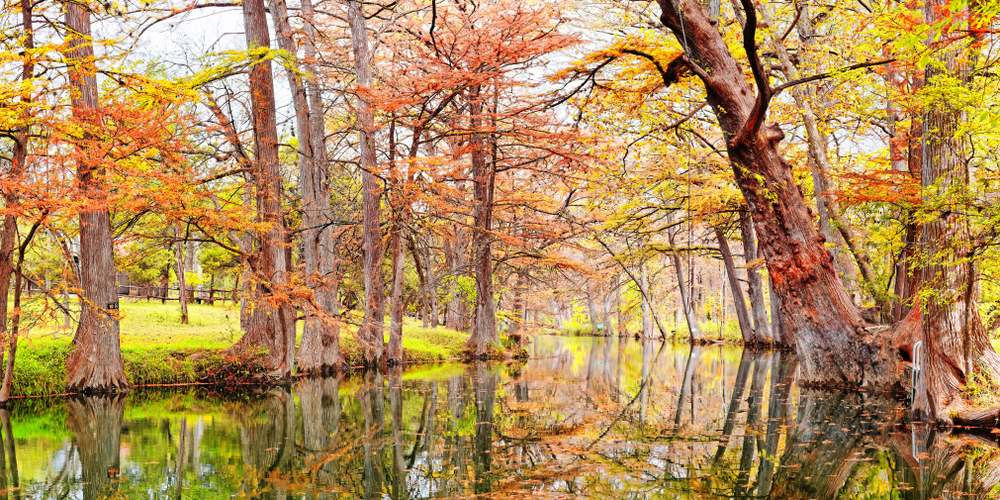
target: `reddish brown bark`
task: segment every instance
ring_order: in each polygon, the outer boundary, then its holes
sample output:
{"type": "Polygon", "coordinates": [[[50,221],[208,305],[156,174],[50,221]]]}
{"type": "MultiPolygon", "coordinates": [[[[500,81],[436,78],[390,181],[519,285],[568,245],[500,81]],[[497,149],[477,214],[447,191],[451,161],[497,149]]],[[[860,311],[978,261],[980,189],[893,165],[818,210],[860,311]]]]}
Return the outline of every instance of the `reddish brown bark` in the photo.
{"type": "Polygon", "coordinates": [[[466,347],[479,357],[487,355],[490,344],[500,344],[496,326],[496,308],[493,290],[492,243],[492,217],[495,179],[496,173],[495,162],[488,162],[485,141],[482,133],[478,133],[483,125],[483,110],[481,88],[478,84],[469,90],[468,97],[470,112],[470,127],[473,133],[470,140],[474,203],[473,213],[472,258],[476,280],[476,304],[472,332],[466,347]]]}
{"type": "Polygon", "coordinates": [[[362,173],[363,235],[363,265],[365,289],[365,319],[359,334],[359,340],[363,347],[367,364],[378,364],[381,360],[385,350],[383,329],[384,313],[384,278],[381,266],[383,254],[380,221],[380,204],[382,189],[375,175],[377,164],[373,140],[374,124],[371,106],[363,93],[372,87],[372,81],[366,23],[361,2],[350,0],[347,5],[357,83],[362,92],[358,99],[357,110],[362,173]]]}
{"type": "MultiPolygon", "coordinates": [[[[301,218],[305,285],[313,293],[301,304],[305,315],[302,338],[298,356],[298,369],[307,372],[318,372],[343,369],[345,365],[339,347],[339,325],[335,317],[338,311],[335,299],[335,280],[330,230],[325,223],[331,212],[325,146],[322,139],[322,119],[316,120],[314,106],[321,110],[322,102],[318,95],[310,102],[306,84],[299,72],[304,65],[297,58],[297,45],[293,37],[284,0],[271,0],[270,4],[279,48],[289,53],[291,57],[285,71],[292,94],[298,138],[299,184],[302,199],[301,218]]],[[[306,58],[315,58],[316,52],[312,40],[312,5],[307,0],[302,4],[303,14],[306,18],[306,58]]]]}
{"type": "MultiPolygon", "coordinates": [[[[80,216],[80,282],[82,293],[82,307],[79,324],[67,362],[67,386],[70,391],[100,392],[121,390],[129,388],[121,358],[119,339],[118,301],[110,217],[106,203],[106,192],[102,184],[103,168],[96,164],[97,159],[87,158],[78,161],[77,172],[82,197],[87,200],[80,216]]],[[[99,106],[91,37],[91,21],[88,7],[72,2],[67,2],[65,16],[69,39],[65,56],[70,67],[69,78],[73,91],[72,104],[74,119],[94,126],[99,120],[99,106]]]]}
{"type": "MultiPolygon", "coordinates": [[[[270,60],[262,57],[249,68],[249,83],[255,135],[255,154],[253,160],[253,192],[258,220],[269,228],[256,234],[256,245],[249,259],[251,282],[247,283],[250,300],[245,334],[234,349],[248,351],[264,348],[267,352],[263,362],[279,376],[290,376],[294,370],[295,340],[295,313],[287,296],[287,265],[284,245],[286,233],[281,212],[281,177],[279,169],[277,132],[273,81],[270,60]]],[[[271,48],[264,0],[248,0],[242,3],[247,43],[250,50],[271,48]]]]}
{"type": "MultiPolygon", "coordinates": [[[[964,389],[973,389],[992,394],[1000,385],[1000,356],[993,347],[978,312],[978,271],[975,258],[974,239],[965,215],[965,199],[970,177],[965,138],[958,134],[966,118],[963,109],[945,98],[939,97],[926,105],[923,118],[923,161],[921,175],[925,204],[938,215],[922,225],[920,243],[922,252],[921,287],[927,291],[922,308],[922,355],[914,360],[919,368],[913,405],[914,417],[943,423],[993,427],[997,425],[1000,406],[982,408],[965,396],[964,389]]],[[[934,85],[937,77],[946,77],[970,84],[976,57],[974,52],[960,42],[949,45],[939,51],[940,63],[929,65],[925,71],[927,85],[934,85]]],[[[930,0],[925,7],[925,20],[929,23],[939,22],[946,11],[944,2],[930,0]]]]}
{"type": "Polygon", "coordinates": [[[714,110],[725,136],[735,178],[747,202],[776,291],[784,303],[783,315],[789,326],[788,339],[797,349],[800,356],[803,382],[808,384],[884,386],[896,382],[895,353],[885,350],[881,343],[864,330],[866,325],[847,293],[833,266],[833,261],[814,225],[814,221],[792,176],[791,167],[778,152],[777,145],[784,135],[776,125],[764,126],[764,118],[772,92],[755,49],[756,15],[751,2],[745,0],[747,20],[744,36],[758,93],[757,98],[739,65],[708,15],[696,0],[660,0],[663,22],[686,48],[689,67],[704,83],[708,102],[714,110]]]}

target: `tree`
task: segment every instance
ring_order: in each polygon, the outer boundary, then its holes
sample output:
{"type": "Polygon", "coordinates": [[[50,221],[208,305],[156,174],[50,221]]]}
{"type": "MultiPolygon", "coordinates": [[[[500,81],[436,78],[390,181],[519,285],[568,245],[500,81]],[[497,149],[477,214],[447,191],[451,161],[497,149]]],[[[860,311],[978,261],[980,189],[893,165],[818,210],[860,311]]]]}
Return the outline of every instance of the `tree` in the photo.
{"type": "MultiPolygon", "coordinates": [[[[71,353],[67,361],[67,386],[70,391],[109,392],[130,388],[122,362],[119,341],[118,296],[115,278],[115,268],[110,216],[107,205],[107,195],[103,182],[105,170],[96,154],[87,154],[89,132],[85,132],[78,146],[81,150],[77,164],[77,174],[81,190],[79,195],[87,200],[80,214],[80,279],[83,306],[71,353]]],[[[89,7],[75,2],[66,2],[65,24],[68,30],[65,58],[69,67],[69,77],[73,93],[72,104],[73,116],[85,129],[102,126],[95,71],[89,7]]]]}
{"type": "Polygon", "coordinates": [[[250,312],[245,334],[236,346],[236,350],[251,351],[260,347],[266,349],[265,364],[278,375],[286,377],[293,373],[295,355],[295,315],[289,296],[287,263],[285,254],[286,234],[281,211],[281,179],[278,160],[278,145],[274,91],[269,53],[270,45],[264,0],[249,0],[243,3],[243,11],[247,45],[254,57],[249,70],[249,85],[254,126],[255,153],[252,164],[253,193],[257,218],[263,228],[254,232],[254,248],[249,260],[252,282],[246,285],[251,291],[250,312]]]}
{"type": "MultiPolygon", "coordinates": [[[[912,410],[919,418],[951,425],[996,426],[1000,420],[1000,405],[994,404],[984,408],[965,394],[963,390],[993,391],[1000,386],[1000,356],[992,345],[982,322],[979,310],[978,270],[972,247],[976,239],[967,216],[962,215],[969,203],[969,156],[961,128],[967,119],[966,103],[954,96],[954,87],[969,88],[977,59],[977,37],[944,32],[944,43],[927,42],[938,57],[925,68],[926,93],[931,99],[924,111],[922,184],[924,209],[931,212],[921,227],[922,306],[913,308],[911,315],[922,314],[921,329],[922,355],[913,362],[920,368],[912,410]]],[[[955,6],[946,1],[929,1],[924,8],[925,22],[929,25],[945,22],[965,22],[973,34],[981,25],[977,4],[962,7],[956,14],[943,14],[955,6]]]]}
{"type": "Polygon", "coordinates": [[[350,28],[355,71],[359,93],[357,102],[356,117],[359,129],[359,146],[361,153],[363,204],[363,247],[365,295],[365,317],[359,332],[359,340],[363,346],[365,363],[372,365],[379,363],[384,355],[383,323],[384,319],[384,278],[381,267],[382,257],[380,218],[380,203],[382,190],[377,180],[377,163],[374,140],[375,127],[370,103],[366,94],[372,88],[371,56],[369,51],[367,27],[362,5],[358,0],[348,0],[348,21],[350,28]]]}
{"type": "Polygon", "coordinates": [[[676,3],[663,0],[659,2],[662,11],[661,20],[672,32],[685,51],[675,59],[673,74],[664,73],[664,83],[673,83],[681,71],[690,71],[704,84],[708,103],[713,109],[726,140],[726,148],[738,186],[747,202],[774,287],[783,304],[781,313],[789,328],[789,342],[795,345],[801,359],[803,381],[817,384],[851,386],[887,386],[896,382],[895,353],[865,331],[866,323],[851,300],[834,268],[832,257],[824,246],[791,173],[791,167],[776,147],[785,135],[777,125],[764,123],[771,98],[784,87],[772,87],[760,61],[755,44],[757,15],[752,2],[742,1],[746,18],[743,41],[756,87],[756,97],[741,68],[707,12],[695,0],[680,0],[676,3]]]}
{"type": "MultiPolygon", "coordinates": [[[[336,283],[333,243],[327,221],[331,216],[329,186],[327,180],[329,167],[326,157],[321,98],[314,82],[305,82],[299,72],[303,67],[297,56],[297,45],[293,37],[284,0],[271,0],[271,5],[279,47],[288,54],[286,72],[293,99],[298,136],[299,186],[302,196],[301,222],[305,285],[312,293],[304,302],[306,313],[298,361],[299,369],[308,372],[343,369],[344,361],[340,352],[339,325],[337,320],[336,283]]],[[[310,16],[307,20],[306,57],[314,60],[316,56],[310,16]]],[[[303,4],[303,11],[311,10],[311,3],[307,0],[303,4]]]]}

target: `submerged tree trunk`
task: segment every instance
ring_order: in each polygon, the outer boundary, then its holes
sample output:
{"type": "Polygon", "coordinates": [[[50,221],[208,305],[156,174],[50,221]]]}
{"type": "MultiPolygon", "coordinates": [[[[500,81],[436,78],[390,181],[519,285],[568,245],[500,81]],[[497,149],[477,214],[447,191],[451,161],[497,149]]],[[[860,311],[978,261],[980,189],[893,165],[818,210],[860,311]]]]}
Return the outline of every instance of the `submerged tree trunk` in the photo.
{"type": "Polygon", "coordinates": [[[899,380],[896,371],[898,354],[865,330],[866,325],[835,270],[832,257],[825,247],[792,174],[791,166],[782,158],[777,145],[784,135],[777,125],[764,125],[768,103],[773,93],[755,47],[757,20],[752,1],[745,0],[747,21],[744,32],[744,41],[760,96],[756,100],[744,73],[711,19],[697,0],[658,0],[662,10],[661,20],[688,50],[683,62],[690,61],[687,67],[704,82],[708,102],[713,108],[726,139],[728,156],[732,160],[734,176],[747,202],[776,291],[782,300],[784,316],[789,324],[788,341],[795,345],[800,356],[802,381],[808,383],[849,386],[886,386],[899,380]]]}
{"type": "MultiPolygon", "coordinates": [[[[253,188],[258,220],[269,227],[256,235],[257,244],[250,257],[250,281],[246,284],[250,297],[245,334],[233,349],[248,352],[260,348],[268,350],[263,363],[277,375],[287,377],[293,374],[295,354],[295,312],[288,300],[282,297],[287,294],[288,272],[285,252],[286,232],[281,211],[281,197],[282,181],[279,166],[275,98],[270,59],[262,59],[255,62],[249,69],[249,81],[254,129],[255,153],[252,165],[254,183],[253,188]]],[[[243,10],[247,45],[250,49],[271,47],[264,0],[248,0],[243,3],[243,10]]]]}
{"type": "MultiPolygon", "coordinates": [[[[82,195],[87,201],[80,215],[80,286],[82,290],[82,307],[79,324],[67,362],[67,386],[69,391],[105,392],[127,389],[129,385],[121,358],[119,339],[118,298],[115,276],[114,255],[110,216],[107,205],[107,195],[101,180],[104,167],[81,158],[77,166],[77,174],[82,195]]],[[[94,53],[91,38],[91,12],[82,4],[66,2],[67,53],[65,57],[70,68],[69,77],[73,91],[72,104],[74,119],[94,127],[100,122],[94,53]]]]}
{"type": "Polygon", "coordinates": [[[365,364],[377,365],[383,357],[385,348],[383,328],[384,316],[384,290],[385,282],[382,270],[382,238],[380,224],[380,204],[382,189],[377,178],[377,162],[373,136],[375,129],[371,105],[363,93],[372,88],[371,59],[368,44],[366,22],[361,2],[357,0],[348,0],[348,21],[350,26],[352,47],[357,83],[362,92],[359,96],[357,110],[361,156],[362,180],[363,229],[362,244],[364,256],[365,310],[364,322],[359,332],[359,340],[363,347],[365,364]]]}

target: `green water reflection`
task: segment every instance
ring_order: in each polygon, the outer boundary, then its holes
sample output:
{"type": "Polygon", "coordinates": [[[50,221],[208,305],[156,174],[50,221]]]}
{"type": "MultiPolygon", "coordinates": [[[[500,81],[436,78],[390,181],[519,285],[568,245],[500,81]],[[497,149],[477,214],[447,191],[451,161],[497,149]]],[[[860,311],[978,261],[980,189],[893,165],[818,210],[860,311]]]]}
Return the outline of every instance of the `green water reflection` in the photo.
{"type": "Polygon", "coordinates": [[[348,378],[300,379],[295,385],[256,394],[214,394],[204,389],[138,390],[117,398],[79,398],[20,401],[1,411],[0,497],[7,498],[97,499],[260,498],[592,498],[596,499],[729,498],[987,498],[1000,492],[1000,449],[992,435],[943,434],[905,426],[901,404],[885,397],[804,389],[795,385],[796,359],[786,352],[755,353],[732,347],[693,347],[611,338],[540,337],[528,348],[534,357],[525,364],[428,365],[402,371],[358,373],[348,378]]]}

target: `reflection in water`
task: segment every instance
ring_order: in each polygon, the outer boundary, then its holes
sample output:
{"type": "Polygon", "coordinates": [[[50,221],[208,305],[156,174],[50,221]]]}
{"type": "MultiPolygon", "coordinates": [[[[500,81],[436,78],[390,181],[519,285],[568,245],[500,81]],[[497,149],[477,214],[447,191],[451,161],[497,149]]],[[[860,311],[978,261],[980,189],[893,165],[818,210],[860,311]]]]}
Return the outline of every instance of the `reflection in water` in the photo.
{"type": "Polygon", "coordinates": [[[535,358],[525,364],[432,365],[330,378],[305,378],[288,387],[219,400],[193,389],[169,392],[135,391],[127,397],[53,399],[44,404],[21,402],[0,413],[0,494],[1,498],[156,499],[240,497],[286,499],[487,497],[491,498],[576,497],[615,499],[679,497],[714,498],[989,498],[1000,482],[1000,450],[992,436],[945,435],[926,429],[905,427],[897,401],[869,394],[829,392],[796,387],[796,356],[783,352],[764,353],[725,347],[692,347],[626,339],[549,337],[534,339],[535,358]]]}

